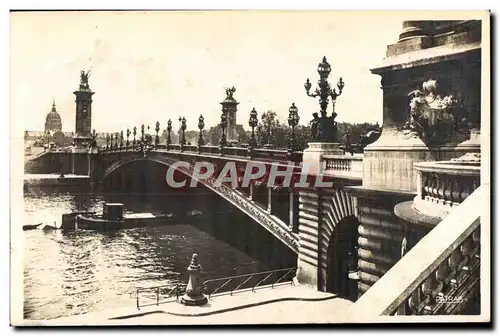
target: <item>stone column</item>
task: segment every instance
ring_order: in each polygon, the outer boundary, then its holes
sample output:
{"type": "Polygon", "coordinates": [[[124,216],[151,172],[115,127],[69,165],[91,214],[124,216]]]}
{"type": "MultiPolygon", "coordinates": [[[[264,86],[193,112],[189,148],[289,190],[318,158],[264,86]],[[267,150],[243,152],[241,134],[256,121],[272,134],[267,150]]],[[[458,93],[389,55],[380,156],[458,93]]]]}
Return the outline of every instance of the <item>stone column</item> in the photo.
{"type": "MultiPolygon", "coordinates": [[[[74,143],[76,148],[80,148],[87,147],[92,139],[91,134],[92,108],[92,97],[95,93],[90,88],[88,82],[88,75],[85,81],[82,76],[80,85],[78,90],[73,92],[76,97],[76,107],[75,130],[74,143]]],[[[83,70],[82,73],[83,76],[83,70]]]]}
{"type": "Polygon", "coordinates": [[[429,31],[431,28],[430,21],[403,21],[402,25],[403,29],[399,36],[399,42],[403,41],[410,38],[425,37],[429,36],[429,31]]]}
{"type": "Polygon", "coordinates": [[[229,143],[233,142],[237,142],[236,125],[236,119],[237,107],[239,103],[233,98],[233,94],[237,90],[234,87],[226,89],[226,93],[227,97],[224,101],[220,103],[222,106],[222,112],[226,115],[227,119],[226,140],[229,143]]]}
{"type": "MultiPolygon", "coordinates": [[[[383,94],[383,130],[379,139],[365,148],[363,163],[363,187],[374,189],[387,189],[399,191],[417,191],[417,176],[413,169],[413,164],[422,161],[440,161],[458,157],[473,150],[471,142],[461,143],[467,139],[466,131],[457,131],[454,127],[448,132],[444,127],[438,132],[434,121],[429,122],[429,129],[425,132],[412,132],[408,129],[411,124],[410,112],[418,114],[427,114],[443,108],[439,103],[446,97],[457,97],[461,101],[456,108],[456,112],[463,108],[465,115],[476,115],[480,109],[480,104],[477,98],[480,85],[471,83],[479,83],[481,59],[477,44],[476,36],[452,30],[448,32],[439,32],[439,37],[434,34],[432,21],[405,21],[403,25],[403,31],[398,42],[387,47],[387,57],[376,67],[370,70],[374,74],[380,75],[383,94]],[[426,136],[440,133],[444,139],[430,141],[426,136]],[[450,48],[442,48],[445,44],[450,48]],[[433,48],[437,43],[439,48],[433,48]]],[[[471,132],[471,138],[478,138],[475,132],[471,132]]]]}

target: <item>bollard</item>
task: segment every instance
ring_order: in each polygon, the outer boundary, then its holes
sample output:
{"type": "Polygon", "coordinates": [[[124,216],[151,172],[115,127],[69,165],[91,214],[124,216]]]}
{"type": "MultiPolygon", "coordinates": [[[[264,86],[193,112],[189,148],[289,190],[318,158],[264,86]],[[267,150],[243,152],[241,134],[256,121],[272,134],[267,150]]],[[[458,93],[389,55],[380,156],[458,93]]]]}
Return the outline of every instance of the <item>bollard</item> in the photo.
{"type": "Polygon", "coordinates": [[[187,269],[189,275],[189,279],[188,284],[186,288],[186,293],[181,299],[181,303],[185,305],[192,306],[200,306],[206,304],[208,301],[207,297],[202,293],[202,285],[200,280],[200,276],[202,271],[202,266],[198,263],[198,254],[193,254],[190,265],[187,269]]]}

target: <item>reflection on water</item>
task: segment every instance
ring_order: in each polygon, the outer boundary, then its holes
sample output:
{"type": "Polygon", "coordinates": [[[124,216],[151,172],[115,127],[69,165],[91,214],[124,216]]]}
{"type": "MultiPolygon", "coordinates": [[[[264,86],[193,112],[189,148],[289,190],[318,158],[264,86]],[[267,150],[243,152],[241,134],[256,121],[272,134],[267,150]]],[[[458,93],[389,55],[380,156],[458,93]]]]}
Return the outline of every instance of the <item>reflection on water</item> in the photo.
{"type": "MultiPolygon", "coordinates": [[[[230,246],[191,226],[179,224],[170,226],[131,229],[108,233],[89,231],[79,231],[64,233],[57,231],[45,232],[36,230],[23,232],[25,241],[24,268],[24,289],[25,293],[24,314],[26,319],[48,319],[135,304],[135,288],[182,283],[188,282],[185,270],[189,263],[192,253],[198,253],[207,279],[262,271],[269,269],[256,260],[230,246]]],[[[25,216],[23,224],[46,223],[60,222],[62,214],[72,211],[96,211],[101,212],[104,199],[101,195],[39,194],[25,195],[25,216]]],[[[141,202],[134,202],[134,210],[139,210],[141,202]]],[[[147,211],[151,210],[151,202],[143,202],[148,205],[147,211]]]]}

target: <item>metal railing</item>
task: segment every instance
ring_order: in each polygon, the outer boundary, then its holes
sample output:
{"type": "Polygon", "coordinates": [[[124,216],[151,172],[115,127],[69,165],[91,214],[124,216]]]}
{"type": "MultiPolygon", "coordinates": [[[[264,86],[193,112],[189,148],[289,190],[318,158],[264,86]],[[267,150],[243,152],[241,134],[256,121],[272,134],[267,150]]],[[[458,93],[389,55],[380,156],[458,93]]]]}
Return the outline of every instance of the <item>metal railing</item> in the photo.
{"type": "MultiPolygon", "coordinates": [[[[207,280],[203,284],[202,293],[206,295],[210,298],[214,296],[231,295],[236,292],[250,291],[254,292],[258,287],[262,288],[267,286],[273,288],[277,285],[289,282],[292,286],[296,268],[292,268],[288,268],[228,277],[219,278],[207,280]],[[225,292],[220,292],[220,290],[237,281],[240,280],[234,288],[225,292]],[[209,291],[210,284],[221,283],[223,284],[209,291]],[[252,278],[257,282],[248,287],[242,287],[249,283],[252,278]]],[[[167,285],[148,287],[142,287],[136,288],[136,304],[138,311],[142,307],[152,306],[170,302],[178,301],[181,294],[180,285],[177,283],[173,289],[171,285],[167,285]],[[150,298],[147,304],[140,304],[140,294],[140,293],[153,293],[154,298],[150,298]],[[162,289],[167,289],[166,293],[162,293],[162,289]],[[167,298],[164,300],[161,298],[167,298]]],[[[182,284],[183,289],[186,285],[182,284]]]]}
{"type": "Polygon", "coordinates": [[[210,297],[219,295],[233,295],[234,292],[250,291],[255,292],[256,287],[270,286],[272,288],[279,283],[284,283],[289,282],[293,285],[293,278],[295,275],[296,267],[288,268],[268,271],[248,274],[207,280],[203,284],[203,293],[210,297]],[[233,283],[239,280],[240,281],[237,286],[229,291],[224,292],[220,292],[220,290],[226,287],[230,284],[235,284],[233,283]],[[222,283],[221,285],[212,290],[208,290],[208,286],[214,283],[222,283]],[[253,279],[258,281],[251,286],[247,287],[243,287],[244,285],[249,283],[253,279]],[[273,278],[277,279],[274,281],[270,281],[270,283],[266,283],[266,281],[273,278]],[[290,279],[286,280],[289,275],[292,275],[290,279]]]}
{"type": "Polygon", "coordinates": [[[169,285],[158,286],[150,287],[142,287],[136,288],[136,305],[138,310],[140,310],[140,307],[144,307],[148,306],[157,305],[157,306],[161,303],[165,303],[175,301],[179,299],[180,289],[179,284],[176,284],[174,288],[169,285]],[[139,293],[144,292],[150,293],[154,292],[156,296],[156,302],[141,305],[140,302],[139,293]],[[167,289],[166,294],[162,295],[161,290],[163,289],[167,289]],[[161,297],[167,298],[167,300],[161,301],[160,298],[161,297]],[[173,298],[175,295],[175,299],[173,298]]]}

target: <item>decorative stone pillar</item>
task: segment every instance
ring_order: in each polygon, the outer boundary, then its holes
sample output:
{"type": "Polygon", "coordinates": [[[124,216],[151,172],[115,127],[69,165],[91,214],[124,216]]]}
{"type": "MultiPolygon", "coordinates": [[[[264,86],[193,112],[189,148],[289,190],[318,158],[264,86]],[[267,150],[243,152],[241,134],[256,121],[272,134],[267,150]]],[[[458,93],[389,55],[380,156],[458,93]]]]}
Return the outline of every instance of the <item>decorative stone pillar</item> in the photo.
{"type": "Polygon", "coordinates": [[[451,24],[447,31],[436,31],[432,21],[409,21],[404,23],[399,42],[388,46],[386,58],[375,68],[371,69],[372,73],[380,75],[383,93],[383,130],[380,139],[364,148],[363,171],[363,186],[370,189],[416,192],[417,176],[413,169],[413,164],[422,161],[442,161],[458,157],[468,152],[479,151],[477,131],[472,130],[480,113],[480,77],[481,65],[480,30],[480,23],[472,23],[465,31],[456,29],[451,24]],[[443,125],[435,121],[436,117],[441,114],[445,116],[443,125]]]}
{"type": "Polygon", "coordinates": [[[309,165],[309,170],[307,171],[311,174],[322,174],[325,168],[325,164],[322,159],[323,155],[343,155],[344,153],[342,149],[340,149],[340,143],[328,143],[315,142],[311,143],[308,143],[308,147],[303,152],[303,163],[309,165]]]}
{"type": "Polygon", "coordinates": [[[429,36],[430,22],[428,21],[403,21],[402,25],[403,29],[399,36],[399,42],[403,41],[410,38],[421,37],[425,37],[429,36]]]}
{"type": "Polygon", "coordinates": [[[192,257],[191,262],[187,270],[189,274],[189,279],[188,284],[186,288],[186,293],[181,299],[181,303],[185,305],[192,306],[201,306],[207,303],[208,301],[207,297],[202,293],[203,285],[201,282],[200,276],[202,271],[202,267],[198,261],[198,256],[195,252],[192,257]]]}
{"type": "Polygon", "coordinates": [[[236,90],[234,86],[230,88],[226,88],[226,94],[227,96],[224,101],[220,103],[222,106],[222,111],[226,116],[227,123],[226,140],[229,144],[238,142],[237,138],[236,129],[236,117],[237,107],[239,103],[233,97],[233,95],[236,90]]]}
{"type": "Polygon", "coordinates": [[[77,149],[83,148],[87,149],[92,139],[91,135],[92,107],[92,97],[95,93],[90,89],[88,81],[90,75],[90,71],[86,73],[82,69],[80,76],[80,82],[78,91],[73,92],[76,97],[76,118],[74,144],[75,142],[74,148],[77,149]]]}

